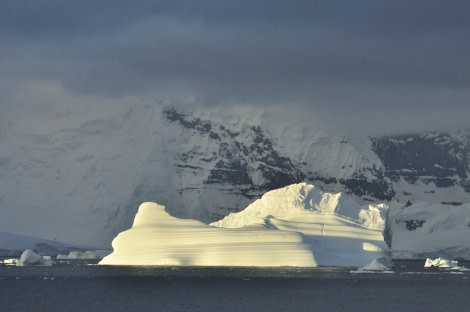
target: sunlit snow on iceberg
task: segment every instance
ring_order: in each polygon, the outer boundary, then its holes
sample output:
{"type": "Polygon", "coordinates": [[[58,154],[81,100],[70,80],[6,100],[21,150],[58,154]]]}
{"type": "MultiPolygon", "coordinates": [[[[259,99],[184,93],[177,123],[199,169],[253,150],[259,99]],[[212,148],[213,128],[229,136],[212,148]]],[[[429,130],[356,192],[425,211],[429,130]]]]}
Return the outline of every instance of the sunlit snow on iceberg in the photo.
{"type": "Polygon", "coordinates": [[[185,220],[172,217],[165,211],[165,207],[154,203],[143,203],[139,208],[132,229],[119,234],[113,241],[114,252],[102,260],[99,264],[136,265],[157,265],[230,266],[278,266],[285,265],[308,266],[315,266],[316,263],[307,245],[302,242],[302,235],[298,233],[267,230],[255,228],[233,229],[216,228],[194,220],[185,220]]]}
{"type": "Polygon", "coordinates": [[[119,234],[112,242],[114,251],[99,263],[106,265],[176,265],[199,266],[294,266],[305,267],[326,266],[364,266],[374,259],[389,257],[389,251],[383,239],[383,231],[386,209],[382,206],[360,206],[349,197],[341,193],[335,194],[325,193],[311,185],[302,183],[269,192],[242,211],[228,216],[222,220],[209,225],[193,220],[175,218],[167,213],[164,206],[149,202],[141,204],[135,218],[132,228],[119,234]]]}
{"type": "Polygon", "coordinates": [[[439,257],[435,259],[427,258],[424,265],[425,268],[439,268],[450,269],[456,271],[469,271],[470,269],[467,268],[463,266],[459,266],[458,261],[456,260],[450,260],[439,257]]]}

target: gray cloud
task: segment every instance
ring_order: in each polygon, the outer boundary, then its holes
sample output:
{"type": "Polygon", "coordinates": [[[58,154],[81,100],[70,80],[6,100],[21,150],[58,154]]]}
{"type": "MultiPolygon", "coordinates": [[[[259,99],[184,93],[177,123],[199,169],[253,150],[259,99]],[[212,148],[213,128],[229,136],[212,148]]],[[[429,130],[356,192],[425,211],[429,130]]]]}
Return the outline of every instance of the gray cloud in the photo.
{"type": "Polygon", "coordinates": [[[0,3],[0,21],[1,39],[0,64],[3,69],[1,105],[8,106],[29,82],[56,82],[63,86],[64,91],[76,96],[97,95],[107,98],[117,98],[132,95],[163,96],[176,99],[192,98],[195,106],[224,107],[242,103],[260,107],[277,107],[281,110],[299,112],[305,119],[350,130],[391,132],[467,126],[463,117],[469,114],[470,87],[470,42],[469,2],[463,1],[366,1],[182,1],[65,1],[51,0],[35,1],[17,0],[0,3]]]}

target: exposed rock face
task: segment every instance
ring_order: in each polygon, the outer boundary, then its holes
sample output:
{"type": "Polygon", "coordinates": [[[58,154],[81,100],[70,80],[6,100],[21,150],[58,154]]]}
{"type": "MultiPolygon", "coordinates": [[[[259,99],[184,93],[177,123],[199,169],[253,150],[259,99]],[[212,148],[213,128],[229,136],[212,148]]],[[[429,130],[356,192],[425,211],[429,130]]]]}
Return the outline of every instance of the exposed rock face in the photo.
{"type": "Polygon", "coordinates": [[[388,137],[372,139],[373,143],[373,150],[378,154],[386,168],[386,174],[394,181],[398,181],[401,177],[410,183],[414,183],[419,179],[427,175],[426,183],[434,182],[437,187],[445,187],[454,185],[461,180],[467,179],[469,159],[468,148],[468,142],[462,141],[447,134],[438,133],[422,136],[415,135],[392,137],[388,137]]]}
{"type": "Polygon", "coordinates": [[[157,198],[150,198],[178,208],[173,210],[174,214],[207,222],[218,220],[232,212],[240,211],[267,191],[302,181],[308,181],[330,192],[344,192],[353,196],[360,203],[373,203],[397,199],[401,202],[423,200],[458,204],[462,201],[470,201],[468,173],[469,169],[469,139],[466,135],[430,134],[374,138],[363,138],[357,142],[346,139],[324,138],[311,141],[303,137],[290,137],[294,143],[287,144],[272,136],[258,125],[229,126],[216,121],[205,120],[172,107],[162,109],[162,120],[172,129],[171,133],[178,133],[178,139],[173,138],[164,142],[166,151],[173,151],[176,174],[175,186],[181,200],[178,204],[157,198]],[[286,150],[285,146],[294,146],[293,150],[286,150]]]}
{"type": "Polygon", "coordinates": [[[469,176],[470,168],[470,138],[468,134],[462,134],[426,133],[428,134],[376,138],[372,139],[372,149],[379,157],[385,167],[385,174],[393,183],[397,198],[402,202],[421,200],[459,205],[470,200],[469,176]]]}
{"type": "Polygon", "coordinates": [[[200,208],[189,209],[191,216],[206,222],[218,220],[231,212],[240,211],[253,201],[269,190],[280,188],[304,180],[321,183],[325,185],[330,184],[344,186],[332,188],[339,190],[345,189],[358,196],[367,195],[382,199],[390,199],[394,195],[389,182],[382,179],[369,179],[359,171],[349,178],[326,177],[317,176],[307,162],[300,163],[289,157],[289,153],[280,150],[274,139],[269,137],[259,126],[249,126],[241,128],[231,129],[217,122],[205,120],[179,111],[172,107],[168,107],[162,111],[162,118],[167,121],[173,126],[179,127],[184,138],[175,157],[175,163],[181,182],[178,192],[187,200],[181,204],[187,210],[188,197],[192,197],[191,202],[198,202],[200,208]],[[195,185],[188,187],[186,182],[196,177],[200,177],[195,185]],[[212,196],[211,200],[205,199],[212,196]]]}
{"type": "Polygon", "coordinates": [[[174,161],[178,178],[176,189],[184,201],[179,205],[183,211],[180,214],[192,217],[206,222],[218,220],[232,212],[240,211],[251,202],[269,190],[279,188],[294,183],[299,179],[303,179],[304,175],[295,166],[292,160],[280,154],[274,146],[273,140],[266,136],[262,129],[256,125],[236,130],[230,129],[219,123],[201,119],[178,111],[173,106],[163,110],[162,117],[172,127],[180,128],[182,140],[176,151],[174,161]]]}
{"type": "Polygon", "coordinates": [[[296,177],[296,169],[291,159],[284,157],[274,148],[272,139],[268,138],[259,126],[251,126],[242,133],[231,131],[220,124],[202,120],[198,118],[179,113],[170,108],[163,111],[164,116],[171,122],[181,125],[187,131],[193,132],[192,135],[199,135],[219,146],[208,155],[198,146],[179,152],[176,160],[178,169],[202,169],[197,166],[191,166],[190,162],[196,158],[210,165],[211,169],[204,184],[221,184],[244,185],[246,193],[264,191],[270,189],[278,188],[292,183],[304,177],[302,172],[298,172],[296,177]]]}

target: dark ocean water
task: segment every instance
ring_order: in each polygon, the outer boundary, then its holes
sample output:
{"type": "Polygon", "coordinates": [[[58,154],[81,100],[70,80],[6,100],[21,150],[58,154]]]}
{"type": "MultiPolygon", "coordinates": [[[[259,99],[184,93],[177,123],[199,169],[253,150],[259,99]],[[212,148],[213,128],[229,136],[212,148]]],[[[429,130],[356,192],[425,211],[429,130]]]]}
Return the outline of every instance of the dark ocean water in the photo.
{"type": "MultiPolygon", "coordinates": [[[[0,311],[281,311],[445,311],[470,311],[470,271],[455,271],[439,269],[423,269],[424,261],[396,261],[391,273],[355,274],[353,268],[273,268],[269,269],[251,268],[129,267],[100,266],[82,261],[56,263],[51,267],[22,267],[0,266],[0,311]]],[[[460,265],[470,268],[470,261],[459,261],[460,265]]]]}

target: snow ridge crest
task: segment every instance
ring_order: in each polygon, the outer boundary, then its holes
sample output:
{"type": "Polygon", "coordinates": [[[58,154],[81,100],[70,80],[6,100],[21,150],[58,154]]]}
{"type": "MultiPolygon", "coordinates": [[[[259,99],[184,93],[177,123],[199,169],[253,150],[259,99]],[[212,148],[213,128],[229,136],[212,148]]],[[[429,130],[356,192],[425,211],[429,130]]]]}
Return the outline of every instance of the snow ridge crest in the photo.
{"type": "Polygon", "coordinates": [[[341,192],[337,193],[331,193],[325,192],[312,184],[304,183],[294,184],[265,193],[262,197],[254,202],[241,212],[231,214],[220,221],[212,223],[213,225],[231,228],[259,224],[267,224],[266,219],[273,218],[282,219],[286,218],[291,220],[296,215],[300,216],[307,212],[322,215],[335,215],[343,217],[352,221],[360,226],[373,229],[384,229],[386,212],[389,206],[382,204],[361,206],[357,203],[349,196],[341,192]]]}

